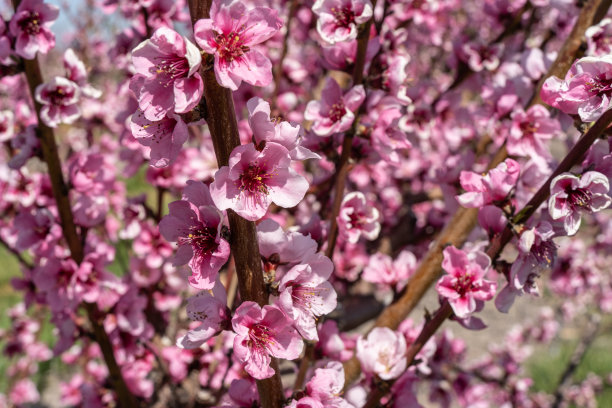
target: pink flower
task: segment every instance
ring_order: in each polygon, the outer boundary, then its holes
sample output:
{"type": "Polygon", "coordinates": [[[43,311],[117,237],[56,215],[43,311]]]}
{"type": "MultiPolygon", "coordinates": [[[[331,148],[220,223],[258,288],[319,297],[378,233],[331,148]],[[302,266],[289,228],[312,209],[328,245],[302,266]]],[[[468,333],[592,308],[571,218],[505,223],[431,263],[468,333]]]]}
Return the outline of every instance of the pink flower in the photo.
{"type": "Polygon", "coordinates": [[[160,221],[159,228],[162,235],[170,242],[178,242],[179,246],[173,262],[174,265],[185,265],[188,261],[193,273],[189,278],[189,284],[198,289],[213,289],[218,271],[226,262],[229,256],[229,244],[224,239],[220,238],[222,215],[214,205],[207,186],[200,182],[189,180],[183,192],[183,199],[169,204],[169,214],[160,221]]]}
{"type": "Polygon", "coordinates": [[[317,368],[314,375],[306,385],[306,391],[309,396],[319,401],[324,407],[331,408],[348,408],[353,406],[339,396],[342,394],[344,385],[344,370],[342,364],[337,361],[330,361],[322,368],[317,368]]]}
{"type": "Polygon", "coordinates": [[[478,208],[492,203],[496,204],[505,200],[509,192],[515,185],[519,175],[520,167],[518,163],[511,159],[507,159],[495,168],[491,170],[486,175],[482,175],[469,171],[461,171],[460,180],[461,185],[467,192],[455,197],[460,205],[469,208],[478,208]]]}
{"type": "Polygon", "coordinates": [[[339,232],[349,242],[353,244],[357,242],[362,235],[369,240],[373,240],[377,238],[381,228],[379,220],[380,214],[378,210],[370,203],[368,203],[364,194],[360,192],[351,192],[344,197],[337,219],[339,232]]]}
{"type": "Polygon", "coordinates": [[[313,121],[312,129],[318,136],[328,136],[334,133],[342,132],[348,130],[351,126],[355,118],[354,113],[365,99],[365,92],[362,85],[357,85],[343,95],[342,91],[335,79],[328,77],[324,88],[321,94],[321,101],[310,101],[307,106],[304,115],[305,119],[313,121]]]}
{"type": "Polygon", "coordinates": [[[224,166],[216,172],[214,181],[209,185],[213,201],[218,208],[222,210],[231,209],[246,219],[253,221],[262,218],[272,202],[284,208],[291,208],[298,204],[304,196],[309,185],[307,180],[290,168],[291,158],[286,148],[276,143],[267,143],[262,151],[258,151],[253,144],[237,146],[233,151],[229,159],[229,166],[224,166]]]}
{"type": "Polygon", "coordinates": [[[541,97],[544,102],[568,114],[578,114],[583,122],[594,122],[609,108],[612,91],[612,55],[606,55],[602,57],[585,57],[576,61],[567,73],[564,80],[554,77],[550,77],[545,81],[541,91],[541,97]]]}
{"type": "Polygon", "coordinates": [[[36,88],[35,97],[38,102],[43,105],[40,111],[40,115],[43,122],[48,126],[53,128],[57,127],[60,123],[70,124],[77,120],[81,114],[80,110],[77,104],[79,102],[80,90],[77,84],[65,78],[56,76],[49,82],[40,85],[36,88]]]}
{"type": "Polygon", "coordinates": [[[256,379],[270,378],[274,374],[274,370],[270,367],[271,357],[275,357],[292,360],[298,358],[302,351],[303,347],[302,339],[292,326],[292,321],[276,306],[267,305],[262,308],[256,303],[248,301],[242,303],[236,311],[232,321],[233,328],[237,335],[234,339],[234,352],[239,361],[245,363],[245,370],[256,379]]]}
{"type": "Polygon", "coordinates": [[[390,380],[398,377],[405,371],[407,364],[407,360],[405,354],[407,350],[406,341],[404,335],[385,327],[376,327],[367,335],[367,339],[361,336],[357,342],[356,355],[360,362],[363,372],[370,374],[374,374],[384,380],[390,380]]]}
{"type": "Polygon", "coordinates": [[[277,11],[266,7],[257,7],[247,12],[244,2],[232,0],[213,0],[210,12],[210,18],[198,20],[194,26],[194,31],[196,42],[205,52],[214,56],[214,68],[217,81],[223,86],[237,91],[242,81],[258,86],[268,86],[272,81],[271,62],[266,56],[252,47],[267,40],[276,34],[282,25],[282,21],[278,17],[277,11]]]}
{"type": "Polygon", "coordinates": [[[201,347],[204,343],[224,329],[229,328],[230,318],[231,314],[227,306],[227,293],[218,278],[212,290],[212,295],[207,291],[200,292],[195,296],[190,297],[187,302],[187,314],[190,319],[201,323],[200,325],[189,331],[183,336],[177,339],[176,345],[181,348],[191,349],[201,347]]]}
{"type": "Polygon", "coordinates": [[[416,257],[410,252],[404,249],[395,260],[384,254],[379,252],[371,256],[368,264],[363,270],[362,278],[366,281],[383,285],[393,288],[399,291],[403,288],[408,280],[416,269],[416,257]]]}
{"type": "Polygon", "coordinates": [[[35,384],[28,378],[23,378],[25,379],[18,380],[12,387],[9,394],[9,399],[11,403],[17,406],[22,406],[29,403],[37,403],[40,399],[40,395],[37,389],[35,384]]]}
{"type": "Polygon", "coordinates": [[[370,0],[317,0],[312,8],[313,13],[319,16],[317,23],[317,30],[320,36],[327,42],[331,44],[338,42],[353,40],[357,38],[357,26],[368,21],[373,16],[373,9],[370,0]]]}
{"type": "Polygon", "coordinates": [[[292,268],[284,274],[278,287],[280,293],[278,302],[279,306],[294,323],[295,327],[306,340],[318,341],[318,335],[316,327],[316,319],[320,316],[330,313],[335,309],[337,302],[336,292],[328,280],[334,270],[330,262],[327,268],[320,268],[314,269],[307,265],[298,265],[292,268]]]}
{"type": "Polygon", "coordinates": [[[55,46],[55,35],[51,32],[50,27],[57,18],[59,14],[59,9],[55,6],[43,3],[43,0],[23,0],[17,9],[9,24],[10,33],[16,38],[15,50],[18,55],[27,59],[33,59],[37,51],[46,54],[55,46]]]}
{"type": "Polygon", "coordinates": [[[548,158],[550,155],[548,147],[546,143],[561,131],[559,122],[555,119],[551,119],[548,111],[543,105],[534,105],[525,112],[520,108],[512,114],[512,124],[507,141],[507,149],[509,154],[528,157],[535,157],[548,158]]]}
{"type": "Polygon", "coordinates": [[[180,116],[170,112],[163,119],[156,121],[151,121],[147,119],[140,109],[132,115],[130,125],[131,130],[133,135],[141,145],[150,147],[150,154],[151,164],[155,167],[165,167],[171,164],[178,156],[184,143],[187,141],[189,135],[187,126],[180,116]]]}
{"type": "Polygon", "coordinates": [[[67,72],[67,78],[77,84],[80,88],[83,95],[84,96],[92,98],[99,98],[103,92],[91,86],[87,81],[87,71],[83,62],[79,59],[71,48],[69,48],[65,51],[63,60],[65,68],[67,72]]]}
{"type": "Polygon", "coordinates": [[[612,19],[608,18],[604,18],[599,24],[590,27],[586,30],[585,34],[587,41],[588,54],[592,56],[601,56],[612,53],[612,43],[610,39],[612,36],[612,19]]]}
{"type": "Polygon", "coordinates": [[[136,96],[140,108],[148,120],[155,121],[162,120],[168,112],[185,113],[194,108],[200,101],[203,91],[203,82],[198,72],[201,62],[200,52],[194,44],[176,32],[168,28],[163,27],[156,30],[151,38],[139,44],[132,52],[132,60],[137,73],[131,80],[130,87],[136,96]]]}
{"type": "Polygon", "coordinates": [[[500,291],[495,300],[495,304],[498,310],[504,313],[508,312],[514,301],[515,297],[527,293],[538,296],[539,292],[536,282],[542,272],[551,268],[556,258],[556,246],[552,240],[552,238],[555,234],[550,223],[543,221],[535,228],[526,229],[521,233],[518,244],[519,255],[512,264],[508,284],[500,291]]]}
{"type": "Polygon", "coordinates": [[[299,125],[293,125],[288,122],[282,121],[270,120],[270,116],[271,112],[269,103],[258,97],[254,97],[247,101],[247,106],[249,113],[249,125],[253,133],[253,140],[255,145],[259,147],[262,143],[273,142],[282,145],[288,150],[292,159],[297,160],[303,160],[313,158],[320,159],[319,155],[302,146],[301,147],[302,132],[299,125]]]}
{"type": "Polygon", "coordinates": [[[478,308],[477,303],[491,299],[495,294],[497,283],[483,279],[489,270],[491,262],[489,258],[485,253],[478,251],[467,253],[450,245],[444,250],[442,266],[447,274],[440,279],[436,285],[436,289],[439,295],[448,300],[456,316],[460,318],[466,318],[478,308]]]}
{"type": "Polygon", "coordinates": [[[496,44],[489,46],[475,42],[464,43],[459,53],[460,58],[465,61],[474,72],[479,72],[485,69],[489,71],[493,71],[499,67],[503,49],[502,45],[496,44]]]}
{"type": "Polygon", "coordinates": [[[595,171],[585,172],[580,178],[569,173],[563,173],[553,179],[551,183],[551,195],[548,202],[549,212],[553,220],[562,220],[564,224],[564,229],[569,236],[574,235],[578,230],[580,226],[582,213],[591,213],[600,211],[608,207],[612,201],[608,194],[610,188],[608,178],[604,175],[595,171]]]}
{"type": "Polygon", "coordinates": [[[9,110],[0,111],[0,142],[5,142],[11,140],[15,133],[15,118],[13,112],[9,110]]]}

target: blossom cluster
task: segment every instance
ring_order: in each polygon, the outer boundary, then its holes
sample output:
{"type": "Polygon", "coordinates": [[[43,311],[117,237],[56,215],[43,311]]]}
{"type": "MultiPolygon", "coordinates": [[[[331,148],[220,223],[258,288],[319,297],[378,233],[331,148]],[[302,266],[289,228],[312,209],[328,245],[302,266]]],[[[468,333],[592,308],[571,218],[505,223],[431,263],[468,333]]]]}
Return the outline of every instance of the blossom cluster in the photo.
{"type": "Polygon", "coordinates": [[[20,271],[0,291],[19,294],[19,302],[7,308],[7,323],[0,319],[0,341],[8,375],[0,385],[0,406],[26,406],[55,397],[62,406],[102,407],[130,405],[173,406],[264,407],[271,398],[284,407],[443,406],[555,406],[555,399],[578,406],[592,406],[607,380],[594,375],[559,388],[554,396],[537,389],[528,369],[533,348],[557,345],[560,329],[574,326],[585,337],[599,315],[612,311],[612,223],[610,219],[612,163],[609,111],[612,93],[612,12],[594,17],[582,36],[585,54],[564,55],[589,9],[571,1],[517,0],[372,1],[368,0],[242,1],[94,0],[95,13],[85,8],[72,13],[45,0],[21,0],[6,21],[0,21],[0,242],[4,255],[19,264],[20,271]],[[486,325],[510,325],[512,313],[530,307],[529,319],[503,333],[486,325]],[[38,379],[60,364],[72,367],[58,372],[54,394],[38,379]],[[433,291],[421,320],[415,307],[430,283],[433,291]],[[547,306],[536,312],[529,298],[539,295],[547,306]],[[571,60],[558,77],[549,73],[571,60]]]}

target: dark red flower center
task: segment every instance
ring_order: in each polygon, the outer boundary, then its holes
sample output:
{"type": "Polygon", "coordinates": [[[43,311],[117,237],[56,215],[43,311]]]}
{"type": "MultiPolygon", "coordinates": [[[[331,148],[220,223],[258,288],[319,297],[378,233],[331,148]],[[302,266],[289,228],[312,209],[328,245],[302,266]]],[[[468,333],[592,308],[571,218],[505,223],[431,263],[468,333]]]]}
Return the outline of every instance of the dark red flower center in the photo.
{"type": "Polygon", "coordinates": [[[179,238],[179,244],[188,244],[192,246],[195,256],[200,257],[213,252],[219,246],[216,239],[217,235],[217,229],[212,227],[208,227],[202,224],[198,226],[192,226],[186,236],[179,238]]]}
{"type": "Polygon", "coordinates": [[[19,27],[25,32],[30,35],[35,35],[39,34],[41,26],[42,20],[41,22],[40,16],[38,12],[32,12],[18,21],[19,27]]]}
{"type": "Polygon", "coordinates": [[[341,27],[348,28],[350,25],[355,24],[355,16],[353,11],[349,7],[345,7],[339,8],[331,7],[331,11],[336,20],[337,25],[341,27]]]}
{"type": "Polygon", "coordinates": [[[74,96],[76,90],[70,87],[58,86],[54,89],[43,91],[45,99],[49,100],[51,105],[67,105],[66,100],[71,100],[74,96]]]}
{"type": "Polygon", "coordinates": [[[337,122],[341,120],[344,116],[346,112],[345,104],[341,101],[338,102],[334,103],[330,108],[328,113],[328,117],[334,122],[337,122]]]}
{"type": "Polygon", "coordinates": [[[550,267],[554,261],[556,256],[556,245],[551,241],[542,241],[538,244],[531,247],[531,252],[536,259],[538,263],[542,265],[546,265],[550,267]]]}
{"type": "Polygon", "coordinates": [[[213,46],[216,47],[220,59],[227,62],[231,62],[235,59],[240,57],[250,50],[249,46],[244,45],[244,38],[239,37],[241,33],[231,32],[227,34],[216,33],[213,46]]]}
{"type": "Polygon", "coordinates": [[[268,194],[268,187],[265,182],[270,178],[270,174],[267,173],[266,170],[261,167],[257,164],[249,164],[247,168],[239,178],[239,188],[253,194],[260,193],[268,194]]]}
{"type": "Polygon", "coordinates": [[[573,190],[565,190],[568,195],[568,201],[572,207],[585,208],[590,208],[592,199],[592,194],[589,190],[582,188],[578,188],[573,190]]]}

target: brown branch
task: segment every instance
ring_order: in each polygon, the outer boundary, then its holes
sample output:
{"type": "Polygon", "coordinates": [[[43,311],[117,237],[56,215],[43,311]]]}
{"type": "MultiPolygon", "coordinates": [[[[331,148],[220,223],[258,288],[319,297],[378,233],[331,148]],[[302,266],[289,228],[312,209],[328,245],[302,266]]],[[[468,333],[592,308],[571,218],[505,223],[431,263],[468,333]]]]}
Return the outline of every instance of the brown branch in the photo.
{"type": "MultiPolygon", "coordinates": [[[[24,69],[38,120],[37,135],[39,139],[44,161],[47,165],[53,193],[57,206],[64,238],[68,245],[72,258],[77,264],[81,263],[84,257],[84,251],[82,242],[77,232],[69,199],[69,192],[63,177],[61,164],[53,130],[44,124],[40,117],[41,106],[34,98],[36,87],[43,83],[38,58],[31,60],[24,60],[24,69]]],[[[101,350],[109,372],[109,376],[116,392],[120,407],[135,407],[139,405],[135,397],[128,388],[124,380],[114,355],[113,347],[108,336],[102,324],[102,315],[96,304],[84,303],[82,303],[87,313],[96,340],[101,350]]],[[[13,5],[16,10],[19,5],[20,0],[13,0],[13,5]]]]}
{"type": "MultiPolygon", "coordinates": [[[[268,303],[268,294],[265,287],[257,239],[255,223],[244,219],[231,210],[227,210],[231,233],[230,242],[231,251],[233,255],[238,279],[238,287],[242,301],[254,301],[263,306],[268,303]]],[[[235,111],[231,91],[218,84],[213,70],[205,69],[203,64],[200,74],[204,82],[204,97],[202,102],[206,104],[205,117],[210,131],[217,160],[219,167],[228,165],[230,155],[234,148],[240,144],[235,111]]],[[[283,400],[283,389],[276,359],[272,359],[271,366],[275,371],[275,376],[262,380],[256,380],[262,407],[267,408],[280,408],[283,400]]],[[[189,0],[192,24],[196,23],[199,19],[208,18],[211,0],[189,0]]],[[[204,59],[210,60],[211,56],[204,55],[204,59]]]]}
{"type": "MultiPolygon", "coordinates": [[[[442,272],[441,264],[443,257],[442,252],[446,245],[462,246],[470,233],[477,223],[478,209],[472,209],[460,208],[449,222],[426,254],[401,296],[384,310],[375,323],[375,327],[389,327],[395,330],[414,308],[429,288],[442,272]]],[[[611,0],[591,0],[584,6],[578,19],[575,27],[566,42],[574,43],[576,37],[582,39],[587,28],[592,25],[595,14],[593,10],[597,10],[611,0]],[[589,20],[586,16],[591,16],[589,20]]],[[[345,375],[345,385],[350,384],[357,379],[360,371],[359,361],[355,357],[344,363],[345,375]]],[[[579,48],[564,46],[559,54],[557,62],[569,68],[574,59],[574,55],[579,48]],[[572,61],[566,66],[565,61],[572,61]]],[[[503,146],[489,164],[488,169],[493,168],[507,157],[507,150],[503,146]]],[[[545,78],[558,70],[554,64],[545,78]]],[[[603,124],[603,118],[612,114],[607,111],[598,122],[603,124]]],[[[536,89],[532,101],[539,93],[541,84],[536,89]]]]}

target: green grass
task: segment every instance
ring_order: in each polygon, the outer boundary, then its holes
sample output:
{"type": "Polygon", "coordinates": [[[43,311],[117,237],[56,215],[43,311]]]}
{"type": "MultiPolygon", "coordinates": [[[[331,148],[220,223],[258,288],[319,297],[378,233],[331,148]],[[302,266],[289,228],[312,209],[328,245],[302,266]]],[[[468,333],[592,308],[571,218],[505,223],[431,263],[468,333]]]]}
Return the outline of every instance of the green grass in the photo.
{"type": "MultiPolygon", "coordinates": [[[[551,346],[544,349],[538,349],[527,365],[527,369],[534,381],[532,391],[543,391],[551,394],[555,392],[558,383],[576,346],[578,340],[571,341],[555,341],[551,346]]],[[[602,330],[585,355],[583,360],[572,375],[573,383],[579,383],[585,379],[589,373],[597,374],[604,379],[604,389],[597,397],[599,407],[612,407],[612,387],[605,386],[605,380],[612,371],[612,355],[609,351],[612,344],[612,336],[611,332],[605,333],[602,330]]]]}

